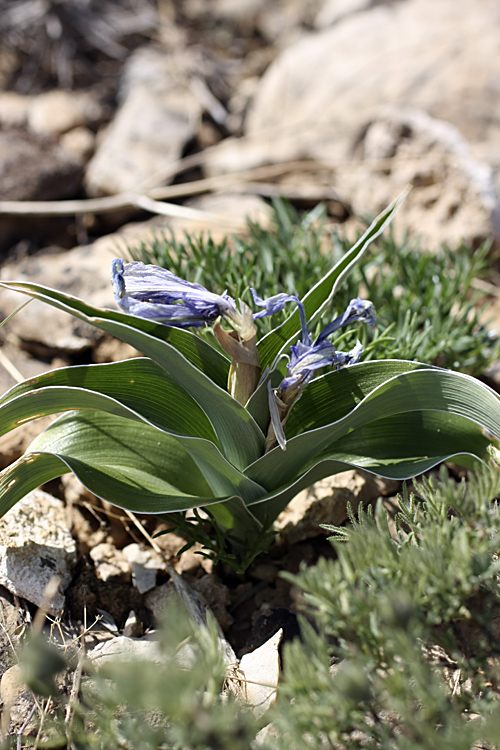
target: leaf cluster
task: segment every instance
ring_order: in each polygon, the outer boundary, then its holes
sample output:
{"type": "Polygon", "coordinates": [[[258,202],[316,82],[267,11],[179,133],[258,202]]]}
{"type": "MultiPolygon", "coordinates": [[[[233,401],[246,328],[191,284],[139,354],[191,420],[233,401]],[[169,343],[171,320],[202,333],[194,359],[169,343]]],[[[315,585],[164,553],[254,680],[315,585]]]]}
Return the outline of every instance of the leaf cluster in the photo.
{"type": "MultiPolygon", "coordinates": [[[[18,384],[0,399],[0,433],[6,433],[22,423],[49,414],[63,413],[30,446],[26,454],[0,474],[0,512],[5,512],[33,488],[71,470],[93,494],[128,510],[150,513],[183,513],[193,508],[206,507],[215,527],[208,550],[217,559],[224,559],[241,572],[262,549],[273,521],[298,492],[325,477],[357,466],[396,480],[413,477],[452,457],[468,468],[487,457],[489,441],[500,438],[500,401],[498,394],[470,376],[409,361],[391,359],[362,362],[314,377],[291,409],[286,424],[286,445],[266,446],[271,413],[267,386],[279,387],[291,348],[302,336],[302,326],[297,305],[283,321],[255,344],[263,377],[244,405],[227,391],[231,362],[207,341],[189,331],[113,310],[103,310],[60,292],[33,283],[1,281],[0,285],[48,303],[134,346],[145,356],[121,362],[61,368],[18,384]]],[[[336,298],[337,290],[365,255],[371,244],[389,224],[404,198],[405,193],[378,216],[359,240],[305,293],[300,302],[308,326],[312,331],[336,298]]],[[[183,525],[193,539],[203,531],[197,522],[183,525]]]]}

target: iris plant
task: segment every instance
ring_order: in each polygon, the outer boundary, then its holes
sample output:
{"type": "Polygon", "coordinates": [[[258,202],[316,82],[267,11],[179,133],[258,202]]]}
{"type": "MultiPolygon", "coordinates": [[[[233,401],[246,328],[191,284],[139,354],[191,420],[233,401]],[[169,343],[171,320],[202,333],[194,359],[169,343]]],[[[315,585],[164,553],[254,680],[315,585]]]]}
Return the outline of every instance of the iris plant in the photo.
{"type": "Polygon", "coordinates": [[[130,511],[166,515],[217,559],[224,559],[241,573],[265,545],[271,524],[297,493],[324,477],[357,467],[394,479],[412,478],[450,457],[468,468],[489,460],[489,446],[500,437],[500,398],[490,388],[470,377],[417,362],[389,360],[359,362],[362,351],[359,341],[349,352],[337,349],[334,336],[349,324],[374,324],[374,311],[371,303],[354,298],[343,313],[321,329],[319,325],[341,282],[394,215],[404,195],[377,218],[358,241],[303,298],[281,293],[262,300],[253,290],[254,309],[224,293],[217,294],[155,266],[114,260],[112,282],[120,311],[102,309],[57,290],[26,281],[0,281],[0,286],[37,298],[135,347],[143,356],[118,362],[58,368],[18,384],[0,398],[0,435],[46,415],[59,415],[31,444],[24,455],[0,473],[0,516],[36,487],[71,471],[93,494],[130,511]],[[285,320],[257,341],[257,321],[291,305],[285,320]],[[193,526],[185,511],[203,507],[211,518],[213,531],[207,534],[203,525],[193,526]],[[221,348],[189,330],[210,324],[221,348]]]}
{"type": "Polygon", "coordinates": [[[183,280],[164,268],[139,262],[124,263],[122,259],[115,259],[112,265],[112,283],[117,303],[127,313],[155,320],[165,325],[182,328],[197,327],[215,322],[215,334],[220,344],[233,357],[229,380],[229,391],[244,404],[251,397],[258,385],[261,372],[255,341],[257,331],[252,321],[281,312],[288,302],[294,302],[298,308],[301,326],[301,340],[291,346],[287,374],[275,393],[268,382],[270,421],[266,444],[266,452],[278,443],[283,450],[287,448],[284,427],[289,411],[317,370],[327,367],[339,368],[359,362],[363,348],[359,340],[350,352],[341,352],[327,339],[342,327],[354,323],[365,323],[372,327],[376,319],[372,303],[358,298],[351,300],[346,310],[323,329],[314,341],[308,328],[304,304],[296,296],[283,293],[262,300],[252,288],[253,302],[264,310],[252,314],[247,305],[240,300],[238,308],[234,300],[225,291],[221,296],[209,291],[199,284],[183,280]],[[220,325],[218,318],[225,320],[234,331],[228,333],[220,325]]]}

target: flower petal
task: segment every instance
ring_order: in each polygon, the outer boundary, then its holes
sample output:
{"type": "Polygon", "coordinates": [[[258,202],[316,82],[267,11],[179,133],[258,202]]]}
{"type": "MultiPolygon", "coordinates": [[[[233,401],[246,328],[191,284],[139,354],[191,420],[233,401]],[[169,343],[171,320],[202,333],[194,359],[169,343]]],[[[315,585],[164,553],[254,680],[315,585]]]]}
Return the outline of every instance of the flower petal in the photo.
{"type": "Polygon", "coordinates": [[[298,305],[299,303],[297,296],[284,293],[280,293],[265,299],[260,298],[255,291],[252,287],[250,290],[252,294],[254,302],[257,306],[265,308],[263,310],[252,315],[254,319],[270,316],[279,312],[283,309],[286,303],[290,301],[295,301],[298,305]]]}
{"type": "Polygon", "coordinates": [[[112,282],[115,292],[115,300],[125,311],[138,316],[152,318],[169,325],[180,327],[199,326],[206,322],[211,322],[221,315],[231,319],[238,316],[235,301],[225,292],[221,295],[210,292],[199,284],[183,280],[164,268],[139,262],[124,263],[122,259],[115,259],[112,265],[112,282]]]}
{"type": "Polygon", "coordinates": [[[367,323],[370,327],[374,324],[376,317],[375,310],[373,304],[369,301],[357,297],[350,302],[344,313],[333,320],[330,324],[325,327],[318,337],[318,342],[325,339],[343,326],[348,325],[354,322],[367,323]]]}
{"type": "Polygon", "coordinates": [[[156,303],[152,303],[134,299],[126,296],[120,300],[120,305],[124,311],[132,315],[152,320],[169,325],[182,328],[191,327],[199,327],[203,325],[207,322],[206,316],[199,313],[182,304],[170,305],[156,303]]]}
{"type": "Polygon", "coordinates": [[[271,423],[277,443],[278,443],[282,450],[286,450],[286,439],[274,393],[272,389],[270,379],[267,384],[268,394],[268,400],[271,423]]]}

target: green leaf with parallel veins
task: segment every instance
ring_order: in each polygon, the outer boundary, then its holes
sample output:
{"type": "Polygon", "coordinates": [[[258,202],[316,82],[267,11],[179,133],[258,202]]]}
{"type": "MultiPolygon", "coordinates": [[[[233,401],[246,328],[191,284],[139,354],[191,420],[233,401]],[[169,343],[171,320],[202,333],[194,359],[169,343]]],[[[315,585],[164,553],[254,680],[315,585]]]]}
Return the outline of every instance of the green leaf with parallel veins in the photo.
{"type": "MultiPolygon", "coordinates": [[[[200,370],[176,348],[166,341],[156,337],[158,327],[157,323],[154,336],[142,330],[143,324],[149,322],[132,316],[91,308],[80,301],[56,291],[47,289],[38,285],[13,282],[0,282],[3,286],[33,296],[68,312],[130,344],[159,364],[183,388],[191,395],[203,410],[213,426],[223,455],[237,468],[242,468],[262,454],[264,442],[263,434],[249,412],[200,370]],[[89,311],[95,312],[94,316],[89,316],[89,311]]],[[[186,331],[180,331],[203,345],[216,354],[214,349],[186,331]]]]}
{"type": "Polygon", "coordinates": [[[293,406],[286,424],[286,434],[289,439],[303,432],[327,425],[345,416],[376,388],[393,377],[418,369],[429,369],[429,366],[416,362],[400,360],[376,360],[361,363],[330,372],[310,382],[304,390],[300,398],[293,406]]]}
{"type": "Polygon", "coordinates": [[[29,379],[15,386],[0,399],[0,434],[3,434],[23,422],[47,414],[81,408],[100,409],[133,418],[131,414],[102,400],[92,398],[89,394],[96,393],[109,397],[154,425],[170,433],[204,438],[217,443],[217,438],[209,421],[202,409],[165,371],[149,358],[139,358],[116,363],[78,366],[57,369],[29,379]],[[76,389],[83,389],[84,393],[80,395],[76,389]]]}
{"type": "Polygon", "coordinates": [[[252,513],[266,526],[271,524],[299,491],[308,487],[314,482],[337,473],[354,468],[361,468],[382,477],[400,480],[411,478],[432,468],[442,462],[450,459],[469,469],[476,469],[479,461],[488,461],[487,447],[490,442],[483,435],[480,427],[471,421],[453,414],[430,412],[413,412],[377,420],[348,434],[317,459],[300,478],[287,487],[278,489],[251,506],[252,513]]]}
{"type": "Polygon", "coordinates": [[[489,440],[479,425],[464,417],[455,414],[436,411],[417,411],[378,419],[351,432],[336,443],[332,444],[320,458],[333,458],[353,463],[383,476],[390,470],[392,478],[405,479],[410,478],[451,457],[460,454],[474,455],[481,461],[487,460],[489,440]]]}
{"type": "Polygon", "coordinates": [[[55,455],[32,453],[28,452],[0,473],[0,518],[9,511],[13,506],[30,492],[40,486],[69,472],[70,468],[55,455]]]}
{"type": "MultiPolygon", "coordinates": [[[[444,422],[448,414],[455,414],[470,420],[496,438],[500,438],[500,399],[494,391],[471,377],[457,373],[433,368],[405,373],[394,377],[376,388],[345,416],[329,424],[293,437],[287,443],[286,451],[275,448],[246,469],[245,473],[270,491],[293,480],[304,466],[308,466],[328,451],[330,447],[352,431],[381,418],[419,411],[442,411],[444,422]]],[[[482,451],[482,443],[478,443],[478,450],[482,451]]]]}
{"type": "Polygon", "coordinates": [[[196,367],[222,388],[226,387],[230,364],[229,360],[199,337],[190,331],[184,329],[169,327],[153,321],[129,315],[120,311],[98,308],[88,304],[75,297],[41,285],[29,282],[11,281],[0,281],[0,285],[12,291],[16,291],[53,306],[98,327],[94,319],[114,321],[125,324],[129,326],[170,344],[180,352],[196,367]]]}
{"type": "MultiPolygon", "coordinates": [[[[161,513],[182,510],[227,499],[237,493],[227,491],[235,488],[230,480],[226,480],[226,494],[213,492],[210,477],[199,468],[187,449],[180,441],[148,425],[101,412],[71,412],[58,419],[30,445],[29,453],[49,453],[61,459],[90,491],[116,505],[140,512],[161,513]]],[[[208,449],[207,460],[215,458],[216,448],[205,440],[208,449]]]]}

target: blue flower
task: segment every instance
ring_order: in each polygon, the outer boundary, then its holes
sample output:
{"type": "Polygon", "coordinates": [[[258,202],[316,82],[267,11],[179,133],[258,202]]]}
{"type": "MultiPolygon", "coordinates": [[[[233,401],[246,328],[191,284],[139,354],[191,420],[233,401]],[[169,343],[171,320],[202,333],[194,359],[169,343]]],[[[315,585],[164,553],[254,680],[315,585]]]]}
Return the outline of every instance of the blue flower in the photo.
{"type": "Polygon", "coordinates": [[[307,326],[304,305],[295,297],[288,297],[277,295],[266,300],[259,300],[254,293],[255,303],[273,312],[264,312],[268,314],[278,311],[288,301],[294,300],[298,306],[302,330],[302,339],[291,347],[291,356],[287,368],[287,374],[280,384],[278,393],[274,394],[269,386],[268,391],[271,422],[265,449],[270,450],[277,442],[284,451],[286,449],[286,440],[283,427],[293,404],[314,375],[315,371],[324,367],[338,368],[357,363],[363,350],[359,340],[350,352],[339,351],[327,338],[343,326],[356,322],[363,322],[372,327],[375,321],[375,312],[372,303],[358,298],[351,300],[344,313],[336,318],[321,331],[314,342],[307,326]]]}
{"type": "Polygon", "coordinates": [[[233,299],[225,292],[221,295],[210,292],[199,284],[183,280],[164,268],[139,262],[124,263],[122,259],[115,259],[112,264],[112,282],[117,303],[125,312],[175,327],[198,327],[215,320],[220,316],[234,322],[240,317],[233,299]]]}
{"type": "Polygon", "coordinates": [[[314,344],[308,345],[298,342],[296,346],[291,347],[292,356],[287,367],[287,375],[280,385],[282,391],[291,391],[302,390],[312,378],[315,370],[330,366],[338,368],[358,362],[362,353],[362,344],[358,341],[353,349],[349,352],[338,351],[334,345],[327,341],[318,338],[314,344]]]}
{"type": "MultiPolygon", "coordinates": [[[[289,389],[293,391],[302,390],[312,377],[315,370],[328,366],[337,368],[357,363],[362,355],[362,346],[359,340],[351,351],[346,353],[338,350],[327,338],[342,327],[355,322],[361,322],[373,326],[375,319],[375,311],[372,302],[362,300],[358,297],[350,301],[344,313],[336,318],[324,328],[314,342],[306,326],[302,325],[302,341],[291,347],[291,358],[287,368],[287,377],[282,381],[281,386],[282,391],[289,389]]],[[[299,312],[304,306],[299,302],[299,312]]],[[[304,311],[300,320],[305,318],[304,311]]]]}
{"type": "Polygon", "coordinates": [[[253,319],[256,319],[269,316],[281,311],[286,303],[290,301],[295,301],[299,306],[299,298],[295,295],[289,295],[285,293],[280,293],[265,299],[260,298],[254,289],[250,287],[254,302],[257,306],[265,308],[261,311],[253,314],[253,319]]]}
{"type": "Polygon", "coordinates": [[[354,322],[365,323],[371,327],[373,326],[376,318],[376,314],[373,304],[369,301],[357,297],[350,302],[344,313],[333,320],[330,324],[325,327],[318,337],[318,341],[322,341],[343,326],[348,325],[354,322]]]}
{"type": "Polygon", "coordinates": [[[303,337],[311,338],[308,332],[304,306],[300,301],[296,295],[289,295],[285,293],[280,293],[265,299],[260,298],[254,289],[250,288],[254,301],[256,305],[264,308],[261,312],[253,314],[253,320],[269,316],[281,311],[284,307],[286,303],[292,301],[296,303],[298,307],[303,337]]]}

